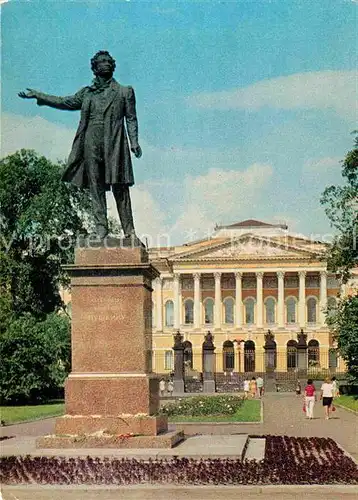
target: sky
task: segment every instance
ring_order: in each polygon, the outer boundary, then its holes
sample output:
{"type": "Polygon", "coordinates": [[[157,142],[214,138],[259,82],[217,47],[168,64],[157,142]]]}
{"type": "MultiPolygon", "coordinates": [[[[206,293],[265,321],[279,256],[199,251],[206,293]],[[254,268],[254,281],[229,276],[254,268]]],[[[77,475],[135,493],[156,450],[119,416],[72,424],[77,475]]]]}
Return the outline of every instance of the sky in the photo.
{"type": "MultiPolygon", "coordinates": [[[[141,0],[97,1],[1,0],[2,157],[21,148],[33,149],[55,161],[68,157],[80,114],[37,106],[35,100],[21,100],[16,93],[29,87],[54,95],[70,95],[91,82],[90,58],[99,50],[108,50],[117,62],[115,77],[120,83],[133,86],[136,94],[140,144],[143,151],[142,159],[133,158],[135,186],[130,189],[137,234],[148,239],[150,246],[180,244],[210,235],[215,224],[225,225],[252,218],[271,223],[286,223],[292,232],[329,240],[332,230],[319,200],[325,186],[341,183],[341,161],[353,145],[352,131],[357,128],[357,0],[305,0],[169,1],[141,0]]],[[[113,197],[109,196],[109,211],[115,215],[113,197]]]]}

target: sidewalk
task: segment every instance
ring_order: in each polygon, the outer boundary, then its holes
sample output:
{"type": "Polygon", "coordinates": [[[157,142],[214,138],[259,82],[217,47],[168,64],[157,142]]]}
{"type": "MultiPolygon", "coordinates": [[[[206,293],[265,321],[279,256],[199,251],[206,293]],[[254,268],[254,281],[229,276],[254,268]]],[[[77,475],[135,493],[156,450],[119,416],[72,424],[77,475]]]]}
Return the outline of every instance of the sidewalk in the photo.
{"type": "MultiPolygon", "coordinates": [[[[338,443],[358,461],[358,419],[356,415],[338,407],[331,420],[325,421],[322,404],[317,401],[314,412],[315,416],[314,420],[306,420],[302,408],[303,403],[302,398],[290,393],[266,393],[263,399],[264,409],[264,422],[260,424],[214,425],[206,424],[190,425],[190,434],[219,434],[223,435],[236,434],[270,434],[300,436],[330,437],[338,443]]],[[[55,419],[48,419],[40,421],[4,427],[0,428],[0,435],[15,436],[19,439],[29,440],[29,438],[53,433],[55,419]]],[[[7,448],[11,441],[15,444],[15,440],[0,441],[0,445],[7,443],[7,448]]],[[[176,427],[169,425],[172,429],[176,427]]]]}

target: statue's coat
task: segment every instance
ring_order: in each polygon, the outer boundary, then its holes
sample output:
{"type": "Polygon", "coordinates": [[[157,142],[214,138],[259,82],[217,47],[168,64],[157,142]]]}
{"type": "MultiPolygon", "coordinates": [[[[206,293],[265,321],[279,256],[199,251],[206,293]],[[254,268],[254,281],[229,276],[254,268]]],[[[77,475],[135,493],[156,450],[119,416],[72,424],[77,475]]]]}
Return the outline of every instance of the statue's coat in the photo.
{"type": "MultiPolygon", "coordinates": [[[[138,146],[138,126],[136,114],[135,95],[132,87],[119,85],[113,78],[110,84],[110,90],[104,113],[104,148],[105,182],[107,190],[111,184],[124,184],[130,186],[134,185],[134,180],[132,164],[127,135],[133,148],[138,146]],[[126,120],[127,131],[123,120],[126,120]]],[[[68,110],[81,110],[81,119],[73,143],[71,152],[68,159],[67,167],[63,174],[63,181],[71,182],[81,188],[88,187],[88,183],[84,152],[85,136],[88,127],[90,113],[91,101],[95,94],[90,87],[84,87],[73,96],[61,97],[38,93],[37,105],[45,105],[59,109],[68,110]]]]}

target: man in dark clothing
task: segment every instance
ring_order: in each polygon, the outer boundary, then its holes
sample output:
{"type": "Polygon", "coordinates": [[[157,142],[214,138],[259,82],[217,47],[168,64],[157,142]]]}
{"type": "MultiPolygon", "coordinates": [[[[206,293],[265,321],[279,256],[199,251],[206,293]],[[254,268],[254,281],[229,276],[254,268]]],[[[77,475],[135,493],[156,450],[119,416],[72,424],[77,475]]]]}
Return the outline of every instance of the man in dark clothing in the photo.
{"type": "Polygon", "coordinates": [[[115,66],[115,61],[107,51],[98,51],[91,60],[91,67],[95,77],[91,86],[87,86],[81,89],[73,96],[61,97],[49,95],[32,89],[18,93],[21,98],[36,98],[38,106],[44,105],[63,110],[81,110],[81,117],[63,178],[64,181],[71,182],[81,188],[89,188],[92,201],[97,234],[100,239],[104,239],[108,233],[108,227],[106,197],[106,192],[111,186],[116,203],[122,227],[125,237],[135,236],[129,189],[134,183],[133,171],[127,136],[128,133],[132,153],[138,158],[143,154],[138,143],[138,127],[134,91],[132,87],[119,85],[113,77],[115,66]]]}

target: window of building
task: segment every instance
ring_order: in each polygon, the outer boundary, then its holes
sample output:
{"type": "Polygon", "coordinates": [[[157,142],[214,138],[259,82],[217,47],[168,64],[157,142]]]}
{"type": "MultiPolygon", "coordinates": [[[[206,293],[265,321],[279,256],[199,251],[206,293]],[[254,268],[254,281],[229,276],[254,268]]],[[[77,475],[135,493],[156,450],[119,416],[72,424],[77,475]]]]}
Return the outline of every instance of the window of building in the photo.
{"type": "Polygon", "coordinates": [[[293,340],[289,340],[287,343],[287,369],[289,370],[293,370],[297,368],[297,342],[293,340]]]}
{"type": "Polygon", "coordinates": [[[254,324],[255,319],[254,315],[255,301],[253,298],[247,298],[244,303],[245,305],[245,323],[248,324],[254,324]]]}
{"type": "Polygon", "coordinates": [[[185,341],[183,342],[184,350],[184,365],[186,369],[192,369],[193,367],[193,360],[192,343],[189,341],[185,341]]]}
{"type": "Polygon", "coordinates": [[[174,325],[174,305],[173,301],[169,300],[165,303],[165,326],[168,327],[173,327],[174,325]]]}
{"type": "Polygon", "coordinates": [[[214,320],[214,300],[211,298],[209,298],[205,300],[204,304],[205,320],[205,324],[213,324],[214,320]]]}
{"type": "Polygon", "coordinates": [[[247,372],[254,372],[255,370],[255,344],[253,341],[249,340],[245,342],[244,347],[244,371],[247,372]]]}
{"type": "Polygon", "coordinates": [[[233,371],[234,369],[235,362],[234,353],[234,345],[232,341],[228,340],[224,342],[223,347],[223,370],[224,372],[233,371]]]}
{"type": "Polygon", "coordinates": [[[184,316],[185,324],[193,324],[194,322],[194,301],[191,299],[187,299],[184,304],[184,316]]]}
{"type": "Polygon", "coordinates": [[[286,301],[286,322],[289,323],[296,323],[296,299],[293,297],[289,297],[286,301]]]}
{"type": "Polygon", "coordinates": [[[331,317],[336,313],[337,309],[337,302],[336,298],[331,296],[332,297],[328,297],[327,304],[328,317],[331,317]]]}
{"type": "Polygon", "coordinates": [[[307,348],[308,354],[308,366],[311,367],[318,367],[320,364],[320,354],[319,343],[316,339],[311,339],[308,343],[308,350],[307,348]]]}
{"type": "Polygon", "coordinates": [[[224,303],[225,315],[224,314],[226,324],[233,324],[234,322],[234,299],[231,297],[229,297],[225,299],[224,303]]]}
{"type": "Polygon", "coordinates": [[[274,324],[275,322],[275,306],[276,302],[274,298],[270,297],[266,299],[265,304],[265,318],[266,324],[274,324]]]}
{"type": "Polygon", "coordinates": [[[174,366],[174,361],[173,352],[172,350],[170,351],[165,351],[165,367],[164,365],[165,370],[173,370],[174,366]]]}
{"type": "Polygon", "coordinates": [[[310,297],[307,301],[307,319],[308,323],[316,323],[317,319],[317,299],[314,297],[310,297]]]}

